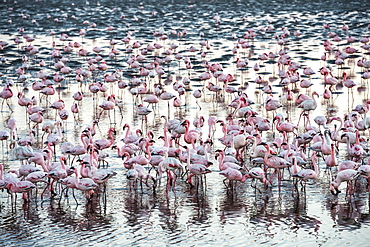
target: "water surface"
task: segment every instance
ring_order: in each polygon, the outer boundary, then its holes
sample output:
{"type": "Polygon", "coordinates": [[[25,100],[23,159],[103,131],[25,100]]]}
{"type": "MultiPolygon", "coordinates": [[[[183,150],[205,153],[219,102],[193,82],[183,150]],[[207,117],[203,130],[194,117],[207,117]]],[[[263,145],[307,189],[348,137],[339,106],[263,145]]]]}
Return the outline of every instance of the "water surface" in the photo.
{"type": "MultiPolygon", "coordinates": [[[[47,99],[50,103],[62,98],[68,111],[73,103],[72,94],[77,91],[83,91],[85,97],[76,116],[71,113],[67,121],[63,122],[63,140],[78,144],[80,132],[101,113],[97,105],[113,92],[121,101],[111,115],[112,125],[107,113],[100,119],[96,138],[105,138],[110,126],[117,127],[117,145],[124,134],[122,127],[126,122],[134,129],[153,130],[156,138],[164,133],[162,114],[172,118],[192,120],[200,116],[215,116],[222,120],[234,110],[227,106],[236,95],[223,94],[217,95],[206,88],[207,82],[199,81],[198,76],[205,71],[204,62],[221,63],[225,74],[231,73],[236,79],[230,84],[246,93],[256,103],[251,107],[261,115],[272,120],[273,113],[264,111],[263,103],[267,95],[261,92],[261,86],[254,82],[258,75],[272,84],[272,95],[285,105],[277,111],[297,123],[301,110],[286,101],[283,89],[279,84],[277,61],[259,61],[257,55],[286,49],[294,62],[301,64],[300,74],[305,66],[309,66],[317,73],[310,78],[315,85],[310,89],[295,89],[295,95],[316,91],[320,93],[319,103],[311,118],[320,115],[328,117],[341,116],[368,99],[368,82],[360,78],[363,70],[355,65],[361,57],[369,58],[369,52],[361,48],[361,43],[348,44],[345,39],[351,35],[359,38],[369,35],[369,13],[364,11],[370,7],[367,1],[348,2],[344,1],[210,1],[124,1],[77,1],[60,3],[60,1],[2,1],[0,11],[1,40],[10,44],[0,51],[7,61],[0,65],[2,84],[11,78],[14,82],[13,93],[24,92],[27,97],[40,96],[39,106],[48,107],[47,101],[31,88],[32,83],[39,80],[36,75],[40,69],[52,75],[57,71],[50,53],[55,47],[61,50],[70,42],[80,42],[90,53],[95,45],[104,48],[101,54],[109,69],[85,80],[82,88],[76,81],[74,72],[66,76],[57,93],[47,99]],[[187,70],[183,61],[177,62],[171,54],[172,62],[164,66],[166,73],[162,80],[166,90],[175,93],[172,84],[188,76],[191,81],[182,100],[181,108],[168,107],[167,102],[161,101],[145,122],[135,112],[137,101],[127,89],[119,89],[115,83],[110,83],[107,94],[98,93],[97,98],[88,91],[87,84],[103,80],[104,74],[122,70],[123,80],[129,83],[134,76],[139,76],[137,70],[129,68],[126,62],[131,54],[125,53],[126,45],[120,40],[131,33],[131,44],[139,39],[145,48],[147,44],[159,43],[165,47],[148,55],[145,63],[153,62],[156,56],[165,57],[162,53],[172,43],[179,44],[177,52],[190,58],[194,68],[187,70]],[[332,65],[332,73],[340,78],[345,70],[358,85],[351,91],[344,87],[336,86],[331,100],[323,100],[323,76],[318,73],[319,68],[332,65]],[[334,52],[329,55],[326,62],[319,60],[324,51],[323,43],[331,30],[344,40],[333,45],[339,50],[349,46],[359,49],[341,67],[334,64],[334,52]],[[33,44],[40,52],[34,57],[13,42],[14,38],[22,38],[22,34],[35,36],[33,44]],[[237,54],[231,53],[238,40],[232,38],[232,34],[239,38],[253,28],[258,37],[248,41],[251,47],[245,49],[239,48],[237,54]],[[22,55],[28,55],[27,81],[21,83],[15,71],[22,64],[22,55]],[[289,42],[282,46],[277,44],[274,33],[282,34],[282,26],[290,30],[289,42]],[[111,38],[118,41],[116,48],[121,52],[114,58],[109,57],[111,38]],[[247,69],[236,69],[236,57],[250,59],[247,69]],[[205,58],[201,57],[200,41],[208,39],[210,47],[205,58]],[[169,37],[164,42],[153,36],[154,32],[163,30],[169,37]],[[203,89],[203,96],[197,100],[191,95],[195,89],[203,89]],[[63,42],[59,38],[62,33],[68,33],[69,39],[63,42]],[[78,31],[84,28],[88,30],[84,37],[78,36],[78,31]],[[200,50],[195,53],[187,51],[192,44],[200,50]],[[42,58],[47,65],[41,69],[38,64],[42,58]],[[96,23],[96,27],[84,25],[85,21],[96,23]],[[258,71],[252,70],[256,62],[262,68],[258,71]],[[273,31],[261,30],[270,25],[274,27],[273,31]],[[301,36],[292,36],[295,30],[302,32],[301,36]],[[348,32],[341,29],[344,24],[349,26],[348,32]],[[323,29],[324,23],[329,23],[330,29],[323,29]],[[217,14],[220,19],[219,24],[213,17],[217,14]],[[108,26],[114,27],[114,31],[107,31],[108,26]],[[54,36],[49,35],[50,30],[56,31],[54,36]]],[[[155,193],[147,187],[132,189],[132,182],[127,180],[122,162],[114,150],[107,150],[109,168],[118,173],[107,184],[105,193],[88,203],[81,193],[76,192],[78,206],[73,198],[47,197],[43,200],[33,194],[30,203],[24,203],[19,194],[15,205],[11,205],[7,191],[0,192],[1,244],[5,246],[47,246],[60,245],[83,246],[167,246],[171,245],[190,246],[244,246],[269,245],[298,246],[307,245],[334,246],[339,244],[366,245],[369,240],[369,195],[365,188],[365,178],[358,179],[359,189],[351,200],[344,196],[345,184],[341,188],[343,193],[333,197],[329,190],[330,177],[325,172],[325,163],[320,159],[320,178],[306,185],[306,192],[298,195],[287,173],[279,191],[276,181],[270,190],[265,190],[258,184],[255,190],[249,180],[243,184],[239,183],[234,191],[228,191],[222,181],[214,155],[217,148],[225,148],[217,139],[224,135],[218,124],[210,157],[214,164],[205,184],[198,189],[192,189],[180,178],[175,190],[166,192],[165,178],[155,193]]],[[[10,102],[13,112],[4,104],[0,115],[1,129],[5,129],[8,118],[16,118],[18,138],[28,135],[28,126],[24,107],[19,106],[14,95],[10,102]]],[[[1,158],[6,170],[18,168],[21,162],[13,159],[8,148],[9,141],[4,144],[1,158]]],[[[76,47],[71,54],[62,54],[69,59],[68,66],[75,70],[79,67],[86,68],[86,58],[78,56],[76,47]]],[[[346,159],[345,145],[341,145],[338,160],[346,159]]],[[[49,108],[44,118],[55,119],[55,111],[49,108]]],[[[277,132],[270,131],[262,135],[269,142],[277,132]]],[[[43,148],[40,131],[34,149],[43,148]]],[[[157,77],[147,83],[152,91],[157,77]]],[[[206,124],[203,128],[203,140],[208,135],[206,124]]],[[[304,131],[301,123],[299,131],[304,131]]],[[[369,137],[366,131],[364,137],[369,137]]]]}

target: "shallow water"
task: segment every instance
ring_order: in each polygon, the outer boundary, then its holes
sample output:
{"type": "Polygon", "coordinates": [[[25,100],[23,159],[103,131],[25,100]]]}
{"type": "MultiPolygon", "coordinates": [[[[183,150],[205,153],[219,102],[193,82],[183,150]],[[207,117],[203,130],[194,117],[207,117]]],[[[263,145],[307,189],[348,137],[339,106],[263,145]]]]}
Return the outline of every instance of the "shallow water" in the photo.
{"type": "MultiPolygon", "coordinates": [[[[12,112],[5,103],[0,114],[1,130],[5,129],[8,118],[16,118],[18,138],[28,135],[28,125],[24,107],[17,106],[16,92],[23,91],[27,97],[40,96],[39,105],[47,108],[50,103],[62,98],[68,111],[73,103],[73,92],[84,91],[84,99],[80,105],[80,113],[74,117],[71,112],[67,121],[63,122],[63,140],[78,144],[80,132],[101,113],[97,106],[112,92],[121,100],[110,117],[104,112],[99,122],[96,138],[105,138],[109,127],[115,126],[117,131],[117,145],[123,145],[119,140],[125,135],[122,126],[127,122],[134,129],[153,130],[157,146],[163,143],[156,138],[164,133],[162,114],[172,118],[192,120],[200,116],[215,116],[222,120],[234,110],[227,106],[236,95],[217,95],[206,88],[207,84],[198,79],[199,74],[206,71],[203,62],[221,63],[225,74],[233,74],[235,79],[231,84],[248,95],[255,103],[251,107],[261,116],[272,120],[273,114],[264,110],[263,103],[267,95],[262,93],[260,86],[254,82],[258,75],[272,84],[274,97],[285,105],[277,111],[297,123],[301,110],[287,102],[277,74],[278,68],[276,61],[260,62],[257,55],[286,49],[294,62],[301,64],[300,74],[305,66],[309,66],[317,73],[310,78],[314,84],[310,90],[295,88],[295,95],[317,91],[320,95],[318,107],[310,116],[342,117],[358,104],[363,104],[368,98],[368,82],[360,78],[363,70],[355,65],[361,57],[369,58],[369,52],[361,48],[361,43],[348,44],[345,40],[350,34],[358,38],[369,35],[369,13],[363,11],[370,7],[368,1],[336,1],[329,4],[322,1],[250,1],[246,2],[170,1],[153,2],[119,1],[76,1],[62,4],[58,1],[19,2],[3,1],[0,5],[1,21],[1,40],[10,43],[0,53],[8,60],[0,66],[4,86],[7,79],[14,79],[13,96],[10,102],[12,112]],[[188,71],[183,63],[175,60],[164,66],[166,73],[162,80],[166,90],[175,93],[172,85],[176,78],[190,77],[191,82],[185,95],[181,96],[182,106],[176,109],[162,100],[144,122],[135,112],[137,100],[125,89],[119,89],[115,83],[110,83],[107,94],[98,93],[97,98],[90,93],[87,86],[94,80],[102,82],[104,74],[122,68],[123,80],[128,82],[139,73],[126,64],[128,57],[122,40],[129,30],[131,34],[131,44],[138,39],[146,44],[157,42],[167,48],[173,41],[179,44],[178,53],[189,57],[194,66],[188,71]],[[84,49],[91,51],[96,45],[103,48],[101,55],[109,67],[107,71],[86,79],[82,87],[76,82],[74,72],[67,76],[56,94],[46,99],[31,89],[32,83],[39,80],[36,75],[40,69],[52,75],[57,71],[53,66],[55,62],[49,54],[54,40],[57,48],[62,49],[69,41],[82,43],[84,49]],[[357,84],[352,92],[338,85],[334,90],[333,99],[323,100],[323,79],[318,70],[328,64],[332,66],[332,73],[340,77],[345,70],[357,84]],[[322,43],[327,39],[329,31],[335,31],[344,40],[333,45],[342,49],[350,45],[359,51],[349,57],[343,67],[335,65],[333,52],[326,62],[319,60],[324,51],[322,43]],[[19,27],[25,28],[24,33],[35,36],[34,45],[41,51],[34,57],[12,42],[15,37],[22,37],[19,27]],[[259,35],[250,41],[251,47],[246,49],[239,48],[238,54],[233,54],[232,49],[237,41],[232,38],[232,32],[240,39],[252,27],[259,35]],[[299,30],[303,33],[298,37],[291,35],[287,44],[279,46],[273,37],[285,25],[290,31],[299,30]],[[14,71],[22,64],[22,54],[29,57],[26,83],[20,82],[14,71]],[[207,39],[211,47],[204,59],[199,52],[191,53],[187,49],[192,45],[200,49],[199,41],[207,39]],[[120,42],[115,47],[121,51],[115,58],[108,58],[111,38],[120,42]],[[235,69],[236,57],[249,59],[248,69],[235,69]],[[160,30],[161,26],[169,37],[166,41],[155,40],[152,32],[160,30]],[[171,29],[186,30],[187,34],[181,37],[169,34],[171,29]],[[196,101],[192,94],[198,88],[203,89],[203,96],[196,101]],[[275,31],[263,32],[259,29],[273,24],[275,31]],[[68,33],[68,42],[59,41],[60,33],[68,33]],[[77,34],[81,28],[87,28],[87,34],[82,38],[77,34]],[[97,28],[83,25],[83,21],[96,22],[97,28]],[[217,25],[213,17],[218,12],[221,22],[217,25]],[[43,58],[47,65],[41,69],[38,63],[43,58]],[[260,63],[260,71],[252,70],[255,63],[260,63]],[[350,26],[348,31],[341,31],[342,24],[350,26]],[[322,28],[325,23],[330,23],[330,30],[322,28]],[[55,38],[49,35],[50,29],[56,32],[55,38]],[[113,31],[106,31],[109,25],[115,27],[113,31]],[[200,31],[204,33],[204,37],[199,36],[200,31]],[[169,75],[174,77],[167,81],[169,75]]],[[[0,244],[10,246],[50,245],[95,246],[117,245],[124,246],[165,246],[169,245],[192,246],[241,246],[271,245],[294,246],[310,245],[333,246],[340,244],[366,245],[369,240],[369,194],[365,188],[365,179],[360,177],[355,196],[350,200],[344,196],[345,185],[341,186],[342,193],[337,196],[331,195],[329,189],[330,178],[325,172],[325,163],[320,159],[320,178],[306,185],[306,192],[297,193],[287,172],[284,177],[280,191],[275,180],[271,189],[264,190],[258,182],[257,189],[252,188],[250,180],[238,185],[234,191],[228,191],[222,182],[214,150],[224,147],[217,139],[224,135],[218,124],[210,157],[213,162],[212,173],[207,174],[206,183],[196,190],[179,178],[174,191],[166,191],[165,178],[155,192],[145,187],[133,189],[132,182],[126,179],[126,169],[114,150],[107,149],[109,168],[118,173],[107,184],[105,193],[99,193],[99,197],[88,203],[82,193],[76,192],[78,206],[72,196],[40,199],[41,185],[37,197],[33,191],[30,203],[24,203],[19,195],[14,206],[5,190],[0,193],[0,244]]],[[[18,168],[21,163],[11,157],[8,140],[4,144],[1,158],[6,170],[18,168]]],[[[70,54],[62,54],[71,60],[67,65],[74,69],[86,66],[86,59],[77,55],[77,48],[70,54]]],[[[34,150],[43,148],[40,126],[34,150]]],[[[262,135],[267,142],[280,133],[269,131],[262,135]]],[[[55,110],[49,108],[44,119],[55,119],[55,110]]],[[[341,144],[338,160],[345,160],[345,145],[341,144]]],[[[165,57],[158,52],[148,55],[145,63],[153,61],[155,56],[165,57]]],[[[150,90],[159,81],[157,77],[148,82],[150,90]]],[[[203,129],[203,140],[208,135],[206,123],[203,129]]],[[[298,131],[303,133],[303,124],[298,131]]],[[[328,128],[335,128],[332,122],[328,128]]],[[[366,131],[364,137],[369,137],[366,131]]]]}

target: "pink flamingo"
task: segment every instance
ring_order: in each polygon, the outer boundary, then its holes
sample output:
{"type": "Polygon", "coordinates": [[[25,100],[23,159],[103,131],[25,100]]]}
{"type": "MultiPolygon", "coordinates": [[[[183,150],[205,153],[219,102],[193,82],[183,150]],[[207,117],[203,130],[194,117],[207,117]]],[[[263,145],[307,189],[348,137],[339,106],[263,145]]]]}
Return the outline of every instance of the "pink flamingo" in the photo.
{"type": "Polygon", "coordinates": [[[128,156],[130,156],[134,154],[135,152],[140,150],[140,149],[137,145],[132,143],[127,143],[129,144],[124,144],[124,145],[120,147],[116,145],[112,145],[111,149],[116,149],[118,157],[123,157],[124,155],[124,153],[128,153],[128,156]]]}
{"type": "Polygon", "coordinates": [[[114,128],[110,128],[108,131],[108,138],[110,139],[103,139],[95,140],[93,143],[94,147],[98,149],[98,150],[102,150],[111,147],[115,140],[115,137],[112,135],[115,134],[115,130],[114,128]]]}
{"type": "MultiPolygon", "coordinates": [[[[294,177],[295,177],[299,178],[302,181],[306,181],[309,179],[317,179],[319,174],[319,170],[318,166],[316,162],[317,157],[315,152],[314,152],[311,159],[314,169],[302,169],[295,174],[291,175],[294,177]]],[[[297,163],[296,157],[291,157],[293,158],[293,162],[297,163]]]]}
{"type": "Polygon", "coordinates": [[[76,101],[82,101],[83,97],[83,94],[81,92],[77,92],[73,94],[73,99],[76,101]]]}
{"type": "MultiPolygon", "coordinates": [[[[4,180],[7,184],[6,187],[10,192],[15,193],[23,193],[22,199],[30,201],[29,200],[27,193],[28,192],[37,187],[32,182],[26,181],[20,181],[17,177],[17,176],[13,171],[9,171],[9,173],[5,174],[4,179],[4,180]]],[[[13,198],[13,194],[11,194],[12,196],[13,198]]]]}
{"type": "Polygon", "coordinates": [[[13,148],[13,145],[15,145],[14,149],[12,151],[12,156],[17,160],[21,160],[21,161],[23,165],[24,160],[28,160],[30,158],[35,156],[33,150],[30,146],[16,146],[19,144],[17,143],[13,144],[11,144],[11,148],[13,148]]]}
{"type": "Polygon", "coordinates": [[[215,129],[215,125],[217,121],[217,117],[213,116],[210,116],[208,119],[208,138],[209,138],[214,135],[215,129]]]}
{"type": "Polygon", "coordinates": [[[53,86],[54,85],[49,85],[45,87],[40,90],[40,93],[45,95],[46,97],[46,101],[49,102],[48,99],[48,97],[55,94],[55,90],[53,86]]]}
{"type": "Polygon", "coordinates": [[[3,109],[4,102],[5,100],[10,110],[12,111],[11,106],[9,104],[8,99],[12,97],[13,95],[12,89],[11,91],[9,84],[5,85],[3,91],[0,92],[0,98],[4,99],[3,100],[1,109],[3,109]]]}
{"type": "MultiPolygon", "coordinates": [[[[347,184],[351,182],[351,181],[355,179],[361,174],[360,171],[359,171],[352,169],[345,169],[347,170],[343,170],[337,173],[335,180],[330,183],[330,190],[333,195],[336,195],[340,193],[339,189],[338,189],[342,182],[347,182],[347,184]]],[[[346,196],[349,192],[351,194],[353,193],[352,189],[352,185],[347,185],[346,196]]]]}
{"type": "Polygon", "coordinates": [[[79,176],[78,169],[73,170],[75,171],[75,188],[84,192],[85,192],[85,196],[88,200],[90,198],[93,193],[93,192],[98,186],[98,185],[93,179],[89,178],[79,178],[79,176]]]}
{"type": "Polygon", "coordinates": [[[149,104],[148,107],[152,104],[154,106],[155,103],[156,105],[159,101],[159,100],[158,96],[154,94],[149,94],[151,95],[147,95],[143,100],[143,102],[147,102],[149,104]]]}
{"type": "Polygon", "coordinates": [[[350,169],[357,169],[357,167],[360,172],[360,168],[359,166],[360,164],[350,160],[344,160],[346,161],[342,161],[338,166],[338,172],[343,170],[350,169]]]}
{"type": "Polygon", "coordinates": [[[165,158],[158,166],[158,175],[156,179],[157,181],[160,180],[165,172],[167,173],[167,187],[172,186],[174,187],[176,183],[176,176],[177,178],[175,171],[179,170],[183,171],[184,169],[180,161],[176,158],[172,157],[168,157],[168,153],[166,153],[165,158]]]}
{"type": "Polygon", "coordinates": [[[8,131],[4,130],[0,131],[0,141],[2,141],[2,148],[4,148],[4,141],[8,140],[10,136],[10,133],[8,131]]]}
{"type": "MultiPolygon", "coordinates": [[[[66,152],[66,154],[75,156],[79,156],[87,153],[87,149],[89,144],[88,143],[84,137],[86,137],[88,136],[87,133],[83,132],[80,136],[81,141],[83,145],[78,145],[70,147],[66,152]]],[[[73,164],[73,159],[72,162],[73,164]]]]}
{"type": "Polygon", "coordinates": [[[41,170],[33,165],[29,164],[24,164],[19,167],[17,175],[20,177],[24,178],[25,177],[31,173],[36,172],[41,170]]]}
{"type": "Polygon", "coordinates": [[[356,82],[355,84],[353,80],[347,78],[347,73],[345,72],[343,72],[343,80],[342,82],[344,86],[350,89],[351,88],[355,86],[356,86],[356,82]]]}
{"type": "Polygon", "coordinates": [[[194,130],[189,130],[190,123],[189,120],[185,120],[181,125],[185,126],[185,128],[184,141],[189,144],[192,144],[194,150],[195,148],[196,150],[195,143],[200,140],[201,136],[199,132],[200,131],[194,130]]]}
{"type": "Polygon", "coordinates": [[[279,108],[283,106],[280,102],[279,100],[274,100],[272,96],[268,97],[267,97],[265,101],[265,107],[266,111],[275,111],[279,108]]]}
{"type": "Polygon", "coordinates": [[[317,102],[314,96],[320,97],[319,96],[319,95],[315,90],[312,94],[311,99],[307,99],[302,102],[298,105],[298,107],[303,109],[302,114],[301,112],[298,122],[298,126],[301,116],[305,113],[309,113],[309,111],[315,110],[317,107],[317,102]]]}
{"type": "Polygon", "coordinates": [[[105,169],[98,169],[93,165],[90,164],[88,167],[88,175],[95,183],[100,184],[105,184],[108,180],[109,179],[115,175],[116,175],[116,172],[105,169]]]}
{"type": "Polygon", "coordinates": [[[226,177],[223,181],[223,182],[227,188],[229,188],[228,187],[225,182],[228,178],[229,180],[229,186],[230,184],[233,189],[233,181],[239,181],[243,183],[249,178],[249,174],[247,174],[243,175],[240,171],[229,167],[229,168],[226,169],[221,171],[220,172],[219,174],[224,176],[226,177]]]}
{"type": "Polygon", "coordinates": [[[143,166],[137,164],[133,164],[132,166],[126,174],[126,177],[131,180],[135,180],[137,179],[142,183],[144,183],[148,188],[149,186],[147,181],[150,177],[152,179],[154,183],[153,187],[155,188],[156,184],[156,181],[154,177],[150,174],[147,171],[143,166]]]}
{"type": "Polygon", "coordinates": [[[331,169],[331,167],[333,167],[337,166],[337,159],[335,155],[335,147],[333,142],[331,145],[331,152],[329,156],[325,157],[325,162],[327,166],[327,168],[331,169]]]}
{"type": "Polygon", "coordinates": [[[21,106],[26,106],[30,103],[33,104],[33,103],[32,99],[25,97],[22,92],[19,92],[17,98],[18,96],[18,104],[21,106]]]}
{"type": "Polygon", "coordinates": [[[226,170],[228,168],[232,168],[238,170],[240,170],[242,167],[236,163],[235,162],[225,161],[225,155],[224,150],[216,150],[216,157],[218,157],[219,170],[222,171],[222,170],[226,170]]]}
{"type": "Polygon", "coordinates": [[[324,83],[330,85],[329,89],[331,89],[331,88],[339,83],[338,79],[334,77],[328,77],[329,73],[330,72],[325,72],[324,75],[324,83]]]}
{"type": "Polygon", "coordinates": [[[111,124],[112,122],[110,116],[110,111],[113,110],[114,110],[115,104],[115,95],[113,94],[109,96],[108,97],[107,101],[102,102],[99,106],[102,110],[98,118],[99,120],[104,111],[108,111],[108,116],[111,124]]]}
{"type": "Polygon", "coordinates": [[[11,140],[16,140],[17,135],[16,130],[16,120],[14,118],[10,118],[7,123],[7,125],[10,130],[10,136],[11,140]]]}
{"type": "Polygon", "coordinates": [[[298,129],[298,127],[292,123],[290,122],[281,122],[281,117],[278,115],[276,115],[273,121],[277,120],[276,125],[276,130],[280,131],[278,132],[283,132],[284,138],[285,143],[287,140],[287,133],[291,133],[290,132],[294,133],[294,130],[298,129]]]}
{"type": "MultiPolygon", "coordinates": [[[[63,179],[67,177],[66,158],[65,156],[61,156],[59,162],[54,162],[53,166],[55,167],[49,167],[49,172],[48,176],[53,179],[49,186],[52,194],[53,195],[57,194],[53,191],[55,191],[53,184],[61,179],[63,179]]],[[[43,195],[45,191],[45,189],[42,194],[43,195]]]]}
{"type": "Polygon", "coordinates": [[[201,109],[201,107],[198,102],[198,98],[201,98],[202,96],[202,91],[199,89],[198,89],[194,91],[193,94],[193,95],[196,99],[196,103],[199,107],[200,111],[201,109]]]}
{"type": "Polygon", "coordinates": [[[125,124],[123,127],[123,132],[126,128],[126,133],[124,138],[121,139],[125,144],[134,143],[138,141],[142,136],[142,131],[140,129],[136,130],[136,134],[133,134],[130,130],[130,126],[129,124],[125,124]]]}
{"type": "MultiPolygon", "coordinates": [[[[260,181],[266,186],[270,185],[269,181],[266,179],[266,175],[262,168],[258,167],[254,167],[250,169],[249,170],[248,172],[249,178],[261,180],[260,181]]],[[[253,185],[252,186],[253,188],[253,185]]]]}
{"type": "Polygon", "coordinates": [[[44,108],[36,106],[31,106],[33,105],[32,103],[28,103],[27,106],[26,112],[30,115],[31,115],[38,112],[44,113],[46,110],[44,108]]]}
{"type": "Polygon", "coordinates": [[[4,175],[3,164],[0,164],[0,189],[2,189],[6,188],[7,183],[8,184],[4,179],[4,175]]]}
{"type": "Polygon", "coordinates": [[[131,158],[126,162],[124,163],[130,165],[131,164],[132,165],[134,163],[144,166],[149,164],[152,157],[151,153],[149,150],[149,145],[152,145],[153,141],[146,140],[143,138],[142,137],[139,141],[139,143],[142,142],[144,142],[145,146],[145,152],[148,156],[147,158],[143,155],[138,155],[131,158]]]}
{"type": "Polygon", "coordinates": [[[265,154],[263,161],[264,161],[264,172],[266,173],[268,168],[272,168],[275,169],[274,173],[278,173],[278,178],[279,186],[280,188],[280,183],[281,177],[280,170],[281,170],[292,165],[291,163],[280,157],[276,156],[269,157],[269,155],[271,151],[270,146],[266,143],[263,142],[258,145],[264,145],[267,151],[265,154]]]}
{"type": "MultiPolygon", "coordinates": [[[[347,145],[347,149],[348,155],[354,159],[356,160],[354,161],[360,160],[365,153],[365,152],[361,144],[360,145],[359,132],[360,131],[356,130],[356,139],[355,144],[351,145],[350,144],[350,138],[347,136],[347,140],[346,141],[347,145]]],[[[347,135],[348,131],[347,133],[346,131],[342,136],[347,135]]]]}

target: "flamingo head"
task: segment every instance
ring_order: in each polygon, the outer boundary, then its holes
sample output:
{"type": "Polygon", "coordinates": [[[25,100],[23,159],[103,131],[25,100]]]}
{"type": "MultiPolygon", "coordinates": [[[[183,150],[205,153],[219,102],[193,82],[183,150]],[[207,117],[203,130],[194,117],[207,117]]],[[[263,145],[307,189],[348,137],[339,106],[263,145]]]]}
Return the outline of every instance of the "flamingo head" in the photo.
{"type": "Polygon", "coordinates": [[[181,150],[182,149],[178,148],[174,151],[175,156],[178,157],[180,156],[181,150]]]}
{"type": "Polygon", "coordinates": [[[212,139],[208,138],[204,143],[206,144],[209,143],[211,145],[213,145],[213,143],[212,139]]]}
{"type": "Polygon", "coordinates": [[[341,139],[344,139],[342,138],[347,137],[347,133],[346,132],[341,135],[341,139]]]}
{"type": "Polygon", "coordinates": [[[280,116],[276,115],[273,119],[273,123],[274,122],[277,120],[281,120],[280,116]]]}
{"type": "Polygon", "coordinates": [[[147,136],[148,134],[149,139],[153,139],[154,137],[154,135],[153,131],[148,131],[147,136]]]}
{"type": "Polygon", "coordinates": [[[137,129],[136,132],[136,134],[142,136],[142,130],[141,129],[137,129]]]}
{"type": "Polygon", "coordinates": [[[337,195],[341,192],[338,188],[338,183],[336,181],[332,181],[334,182],[331,182],[330,186],[330,190],[333,195],[337,195]]]}
{"type": "Polygon", "coordinates": [[[180,124],[184,126],[189,126],[190,123],[189,120],[185,120],[180,124]]]}
{"type": "Polygon", "coordinates": [[[113,128],[110,128],[108,132],[113,133],[115,135],[116,135],[116,131],[115,128],[111,127],[113,128]]]}
{"type": "Polygon", "coordinates": [[[216,123],[220,123],[221,127],[222,126],[224,125],[224,121],[222,120],[217,120],[216,123]]]}

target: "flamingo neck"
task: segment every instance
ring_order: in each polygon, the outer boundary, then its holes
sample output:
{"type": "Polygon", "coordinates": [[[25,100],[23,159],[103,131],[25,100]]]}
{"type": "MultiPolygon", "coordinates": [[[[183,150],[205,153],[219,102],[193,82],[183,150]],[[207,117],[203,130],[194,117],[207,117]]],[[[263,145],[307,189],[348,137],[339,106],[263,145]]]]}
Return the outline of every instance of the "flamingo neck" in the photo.
{"type": "Polygon", "coordinates": [[[168,148],[169,146],[169,139],[167,133],[168,130],[166,126],[164,129],[164,146],[168,148]]]}
{"type": "Polygon", "coordinates": [[[125,133],[125,137],[126,139],[129,135],[130,129],[130,127],[127,123],[126,127],[127,125],[126,135],[125,133]]]}
{"type": "Polygon", "coordinates": [[[234,141],[234,134],[232,134],[231,137],[231,148],[235,148],[234,141]]]}
{"type": "Polygon", "coordinates": [[[87,171],[86,170],[85,164],[83,162],[81,165],[80,172],[81,176],[85,177],[89,177],[89,175],[87,171]]]}
{"type": "Polygon", "coordinates": [[[78,187],[79,181],[79,176],[78,169],[75,169],[75,177],[76,175],[75,180],[75,186],[78,187]]]}
{"type": "Polygon", "coordinates": [[[268,159],[269,153],[270,153],[270,149],[269,145],[266,145],[266,152],[264,157],[264,161],[265,163],[268,159]]]}
{"type": "Polygon", "coordinates": [[[57,132],[58,136],[62,137],[60,136],[62,136],[60,123],[57,123],[57,132]]]}
{"type": "Polygon", "coordinates": [[[359,131],[356,131],[356,144],[359,145],[360,145],[359,136],[359,131]]]}
{"type": "Polygon", "coordinates": [[[316,155],[313,155],[312,157],[312,161],[314,168],[315,173],[318,174],[319,172],[318,166],[316,162],[316,155]]]}
{"type": "Polygon", "coordinates": [[[116,148],[118,152],[118,156],[123,157],[125,152],[124,149],[124,147],[120,148],[117,146],[118,147],[114,147],[116,148]]]}
{"type": "Polygon", "coordinates": [[[63,155],[60,159],[60,163],[63,170],[66,170],[65,159],[65,158],[63,155]]]}
{"type": "Polygon", "coordinates": [[[148,160],[150,161],[152,157],[151,152],[149,150],[149,141],[147,141],[146,144],[145,148],[146,152],[148,155],[148,160]]]}
{"type": "Polygon", "coordinates": [[[256,137],[253,136],[252,139],[253,137],[253,144],[249,152],[249,155],[252,155],[250,156],[254,155],[257,145],[256,137]]]}

